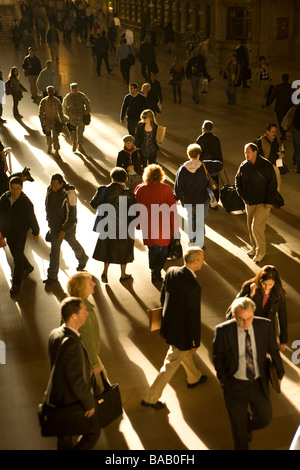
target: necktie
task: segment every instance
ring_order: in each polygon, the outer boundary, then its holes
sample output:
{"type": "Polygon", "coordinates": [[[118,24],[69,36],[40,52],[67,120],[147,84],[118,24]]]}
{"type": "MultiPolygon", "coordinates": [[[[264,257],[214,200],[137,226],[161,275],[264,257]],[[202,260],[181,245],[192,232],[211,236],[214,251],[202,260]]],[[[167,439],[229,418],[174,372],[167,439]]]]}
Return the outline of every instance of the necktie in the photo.
{"type": "Polygon", "coordinates": [[[253,380],[255,377],[255,371],[253,359],[253,353],[252,349],[251,340],[248,330],[245,330],[246,335],[245,339],[246,361],[246,374],[249,380],[253,380]]]}

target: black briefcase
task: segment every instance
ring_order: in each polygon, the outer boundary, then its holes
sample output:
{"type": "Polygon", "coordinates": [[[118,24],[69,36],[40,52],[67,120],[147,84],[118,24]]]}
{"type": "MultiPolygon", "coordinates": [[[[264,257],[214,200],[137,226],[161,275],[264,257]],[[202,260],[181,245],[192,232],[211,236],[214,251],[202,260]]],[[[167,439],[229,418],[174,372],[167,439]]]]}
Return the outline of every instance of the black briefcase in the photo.
{"type": "Polygon", "coordinates": [[[243,211],[245,210],[245,206],[244,202],[237,192],[235,186],[230,184],[226,173],[224,169],[221,171],[224,173],[226,180],[225,184],[220,171],[219,175],[223,186],[220,192],[220,199],[222,204],[226,211],[230,213],[230,212],[243,211]]]}

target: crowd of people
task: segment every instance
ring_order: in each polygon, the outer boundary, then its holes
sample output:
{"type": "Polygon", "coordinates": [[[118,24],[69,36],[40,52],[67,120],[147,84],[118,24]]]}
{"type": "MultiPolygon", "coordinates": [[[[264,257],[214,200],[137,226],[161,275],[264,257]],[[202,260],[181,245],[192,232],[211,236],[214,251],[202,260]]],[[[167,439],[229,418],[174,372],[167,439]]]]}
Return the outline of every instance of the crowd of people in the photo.
{"type": "MultiPolygon", "coordinates": [[[[201,134],[186,148],[187,160],[176,172],[174,190],[166,183],[164,170],[156,161],[159,150],[157,116],[163,99],[155,54],[156,36],[153,28],[149,39],[146,32],[139,50],[140,69],[145,81],[140,91],[137,82],[130,82],[130,67],[134,65],[135,55],[131,31],[125,28],[123,34],[117,15],[106,22],[101,8],[94,12],[80,1],[67,3],[69,14],[58,20],[49,4],[45,14],[53,26],[45,36],[38,21],[45,7],[41,1],[36,15],[30,12],[30,3],[22,4],[24,31],[30,32],[35,23],[36,38],[49,44],[52,60],[48,60],[44,69],[35,53],[35,45],[28,46],[22,67],[28,79],[32,100],[38,104],[38,114],[47,145],[47,152],[59,158],[59,135],[66,124],[72,141],[72,150],[84,153],[83,134],[91,114],[90,100],[75,82],[70,84],[70,91],[64,98],[59,95],[60,79],[52,64],[59,60],[57,28],[61,28],[65,41],[70,41],[68,20],[76,18],[76,36],[89,41],[97,60],[96,71],[100,76],[102,59],[106,62],[107,73],[111,72],[107,57],[109,48],[120,62],[121,74],[129,89],[120,108],[120,122],[127,125],[128,134],[123,136],[123,147],[116,157],[116,165],[110,173],[110,184],[99,186],[89,204],[95,213],[94,231],[99,234],[93,255],[94,259],[103,263],[102,282],[109,283],[109,265],[120,265],[120,283],[133,282],[133,276],[127,270],[127,265],[134,261],[135,230],[141,230],[143,244],[147,246],[151,282],[161,287],[161,305],[164,311],[160,333],[169,347],[164,363],[156,379],[140,402],[142,406],[163,409],[167,405],[159,400],[165,387],[181,364],[186,371],[188,389],[207,382],[207,377],[194,365],[193,356],[201,344],[201,288],[195,276],[204,262],[205,224],[209,208],[217,208],[219,190],[212,192],[209,183],[211,175],[217,180],[224,163],[220,141],[213,131],[214,122],[207,120],[203,121],[201,134]],[[172,241],[180,231],[178,208],[179,201],[187,213],[189,242],[183,257],[183,266],[170,268],[163,279],[163,272],[172,241]]],[[[247,254],[260,266],[259,274],[245,282],[230,308],[225,322],[216,326],[213,348],[213,362],[224,393],[224,397],[231,423],[235,449],[248,449],[252,431],[268,424],[272,416],[270,396],[265,368],[267,353],[271,355],[280,381],[285,373],[279,351],[284,351],[288,341],[285,293],[278,270],[272,265],[261,266],[266,250],[265,229],[268,216],[280,189],[280,167],[276,160],[282,159],[284,151],[277,137],[278,127],[283,141],[292,121],[297,139],[298,107],[288,125],[283,122],[291,107],[277,113],[279,126],[271,122],[263,136],[244,145],[245,160],[238,168],[235,180],[236,190],[244,202],[251,248],[247,254]],[[279,318],[279,334],[275,324],[279,318]],[[251,414],[246,408],[251,403],[251,414]]],[[[92,418],[96,408],[89,384],[82,372],[85,368],[96,378],[97,390],[103,390],[100,373],[108,374],[101,360],[99,327],[94,306],[88,299],[94,292],[95,284],[91,274],[85,270],[89,257],[76,237],[77,213],[75,188],[67,182],[62,174],[56,172],[51,178],[45,197],[45,209],[49,230],[45,239],[51,246],[46,285],[58,282],[60,250],[63,239],[69,243],[78,262],[77,272],[70,277],[67,288],[69,297],[61,303],[61,312],[64,324],[50,333],[49,352],[52,366],[62,339],[69,338],[61,358],[51,397],[53,405],[62,407],[79,400],[85,408],[87,417],[92,418]]],[[[1,179],[0,218],[0,232],[12,254],[14,266],[10,292],[12,296],[22,293],[20,284],[34,269],[24,254],[28,230],[31,229],[35,242],[39,241],[39,224],[32,203],[23,191],[23,180],[18,176],[1,179]]],[[[174,101],[182,102],[181,85],[185,77],[191,80],[194,103],[199,103],[198,89],[202,83],[202,93],[206,95],[211,79],[207,67],[209,40],[202,30],[200,36],[186,35],[187,61],[175,56],[170,73],[174,101]]],[[[245,88],[249,87],[249,64],[246,46],[243,41],[226,68],[228,104],[236,103],[235,87],[240,79],[245,88]]],[[[91,449],[98,440],[100,431],[95,429],[88,435],[81,436],[74,447],[69,436],[58,436],[58,449],[91,449]]],[[[18,67],[14,66],[9,73],[14,117],[21,120],[18,105],[26,88],[20,83],[18,67]]],[[[261,56],[256,76],[261,90],[262,107],[267,104],[267,95],[272,77],[271,68],[261,56]]],[[[0,142],[0,169],[2,177],[8,170],[4,145],[0,142]]],[[[275,88],[269,102],[280,101],[280,90],[275,88]]],[[[294,143],[296,166],[300,173],[300,160],[294,143]]],[[[173,39],[166,34],[165,41],[170,51],[173,39]]],[[[290,87],[284,98],[292,95],[290,87]]]]}

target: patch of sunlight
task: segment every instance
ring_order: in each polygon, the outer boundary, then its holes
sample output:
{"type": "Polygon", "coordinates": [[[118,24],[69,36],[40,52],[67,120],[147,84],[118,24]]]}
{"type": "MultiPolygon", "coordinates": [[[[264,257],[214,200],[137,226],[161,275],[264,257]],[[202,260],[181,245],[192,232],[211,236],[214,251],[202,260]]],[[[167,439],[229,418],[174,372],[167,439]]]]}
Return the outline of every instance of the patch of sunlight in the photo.
{"type": "Polygon", "coordinates": [[[295,252],[285,245],[283,244],[277,244],[271,243],[271,245],[278,249],[280,251],[286,256],[299,264],[300,264],[300,261],[299,254],[295,252]]]}
{"type": "MultiPolygon", "coordinates": [[[[168,405],[168,409],[170,410],[169,419],[170,424],[181,440],[186,447],[191,450],[208,450],[205,445],[188,425],[185,421],[181,411],[180,403],[173,388],[168,384],[165,388],[163,394],[166,397],[168,405]]],[[[119,339],[130,360],[135,363],[139,364],[145,375],[149,386],[153,383],[158,373],[158,372],[129,338],[125,337],[119,339]]]]}
{"type": "Polygon", "coordinates": [[[123,418],[120,424],[119,430],[123,435],[123,437],[127,444],[129,449],[132,450],[145,450],[137,434],[132,426],[130,421],[127,415],[123,409],[123,418]]]}
{"type": "Polygon", "coordinates": [[[118,153],[123,147],[122,136],[128,134],[127,127],[115,123],[114,121],[108,120],[108,116],[103,115],[101,120],[93,115],[92,116],[91,126],[86,126],[85,132],[85,136],[96,146],[104,153],[108,155],[116,158],[118,153]]]}

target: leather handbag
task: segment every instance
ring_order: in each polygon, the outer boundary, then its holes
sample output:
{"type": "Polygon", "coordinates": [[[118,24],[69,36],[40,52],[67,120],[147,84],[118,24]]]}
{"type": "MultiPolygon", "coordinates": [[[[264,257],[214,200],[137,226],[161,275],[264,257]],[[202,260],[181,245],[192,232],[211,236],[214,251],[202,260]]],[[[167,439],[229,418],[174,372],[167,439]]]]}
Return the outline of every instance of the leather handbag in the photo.
{"type": "Polygon", "coordinates": [[[160,329],[161,328],[162,316],[163,307],[157,307],[159,308],[149,309],[148,308],[147,312],[149,320],[149,327],[150,331],[155,331],[160,329]]]}
{"type": "Polygon", "coordinates": [[[122,402],[119,388],[118,384],[111,385],[106,379],[103,372],[100,373],[104,388],[104,390],[100,395],[96,396],[97,407],[96,408],[96,415],[97,423],[98,427],[102,428],[108,425],[121,416],[123,412],[122,402]]]}
{"type": "Polygon", "coordinates": [[[157,127],[156,134],[155,138],[157,142],[161,144],[164,140],[166,132],[166,127],[158,125],[157,127]]]}
{"type": "MultiPolygon", "coordinates": [[[[92,417],[88,418],[85,415],[86,411],[81,403],[77,402],[69,405],[58,407],[50,403],[50,393],[52,385],[52,381],[55,370],[58,357],[62,347],[68,339],[66,336],[62,341],[58,350],[55,361],[52,368],[46,391],[45,392],[43,402],[38,407],[38,418],[41,429],[41,434],[43,437],[86,434],[94,430],[97,425],[97,416],[95,412],[92,417]]],[[[83,370],[84,378],[85,376],[85,370],[83,370]]]]}
{"type": "Polygon", "coordinates": [[[207,170],[205,165],[203,161],[202,164],[204,168],[205,172],[209,187],[213,191],[217,190],[218,186],[217,182],[211,176],[207,170]]]}

